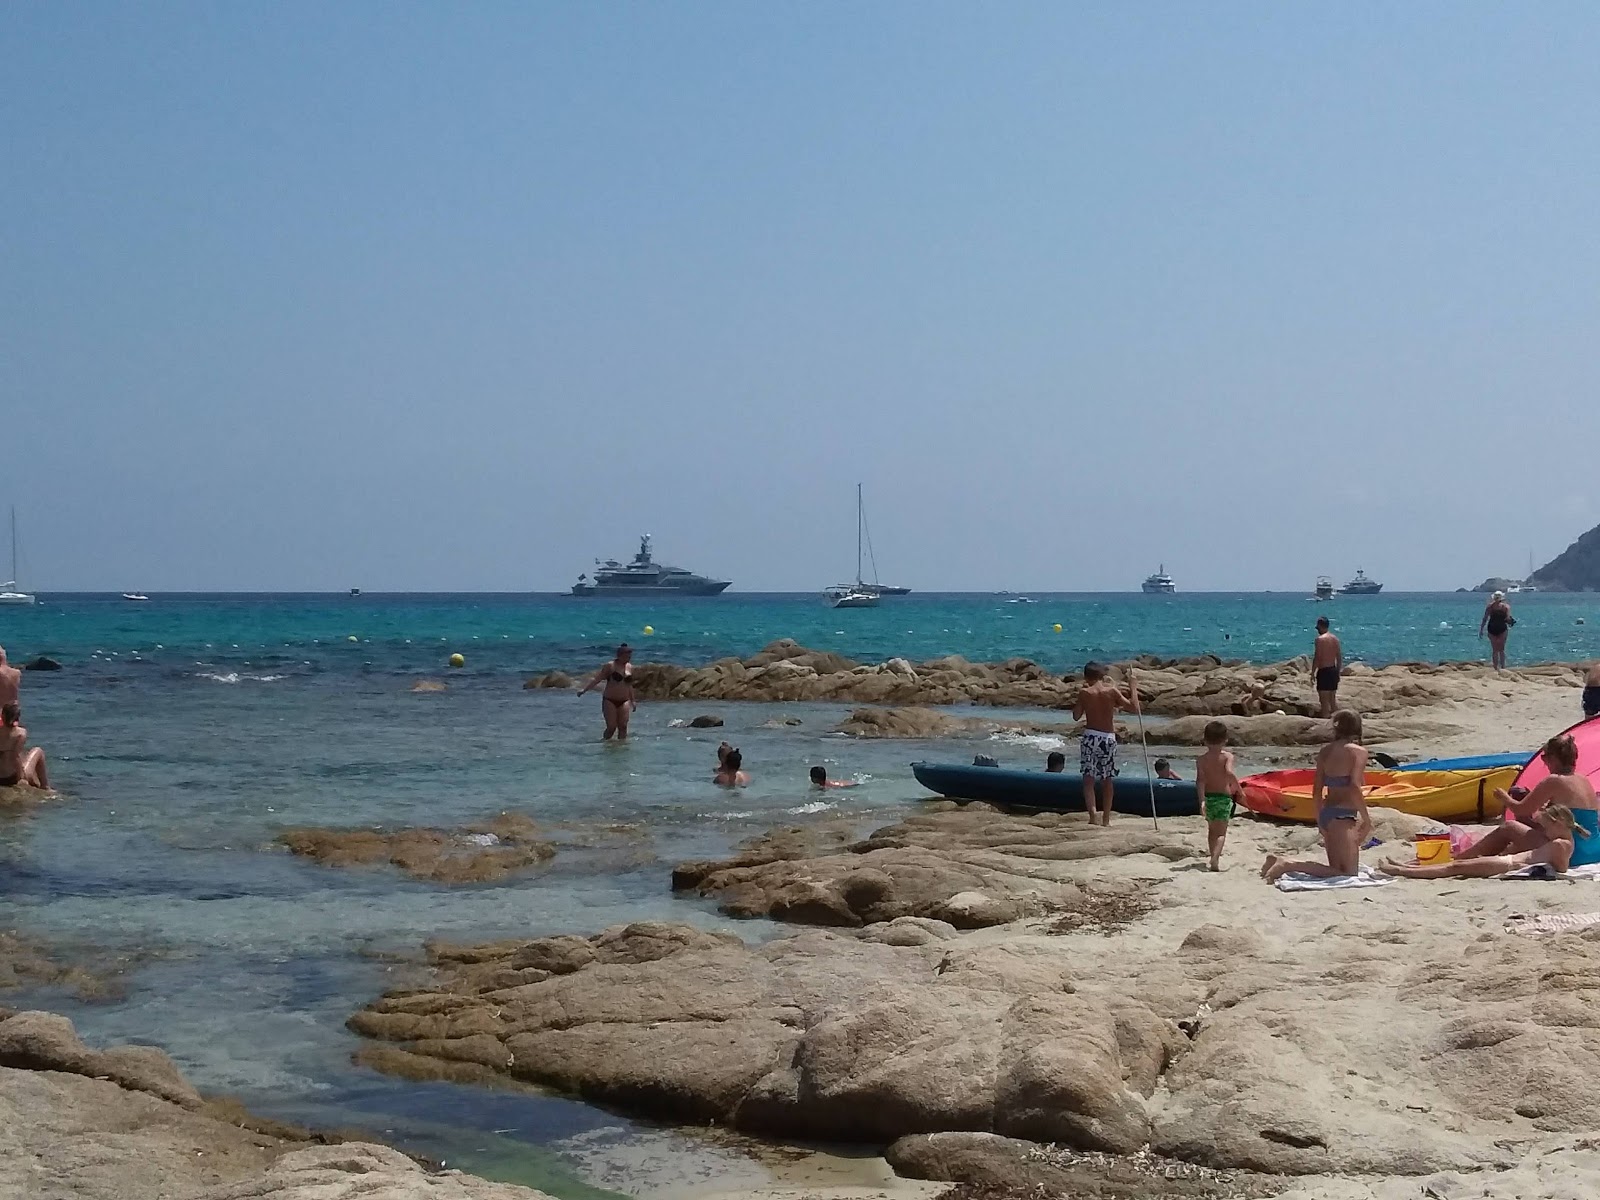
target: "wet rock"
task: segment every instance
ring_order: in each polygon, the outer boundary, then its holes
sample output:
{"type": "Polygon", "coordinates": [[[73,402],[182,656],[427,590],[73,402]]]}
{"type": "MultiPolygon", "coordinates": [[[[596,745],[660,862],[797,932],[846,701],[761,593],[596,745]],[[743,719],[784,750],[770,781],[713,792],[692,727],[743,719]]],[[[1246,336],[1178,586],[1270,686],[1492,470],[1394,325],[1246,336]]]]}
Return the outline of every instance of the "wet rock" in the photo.
{"type": "Polygon", "coordinates": [[[130,965],[150,955],[146,953],[116,956],[95,951],[69,954],[57,948],[48,948],[12,932],[0,932],[0,989],[41,986],[65,989],[83,1001],[119,1000],[125,992],[124,976],[130,965]]]}
{"type": "Polygon", "coordinates": [[[186,1108],[198,1108],[202,1101],[165,1054],[154,1047],[129,1046],[103,1051],[90,1050],[81,1042],[68,1018],[44,1012],[22,1012],[0,1022],[0,1067],[37,1071],[55,1071],[106,1079],[129,1091],[145,1092],[186,1108]]]}
{"type": "Polygon", "coordinates": [[[447,691],[447,685],[442,681],[427,679],[415,681],[408,690],[414,693],[435,693],[447,691]]]}
{"type": "Polygon", "coordinates": [[[517,1185],[491,1182],[454,1171],[429,1171],[397,1151],[376,1145],[353,1143],[294,1150],[279,1157],[262,1175],[212,1189],[194,1196],[191,1200],[364,1200],[380,1197],[384,1200],[550,1200],[542,1194],[517,1185]]]}
{"type": "Polygon", "coordinates": [[[409,828],[396,830],[307,827],[284,830],[276,839],[291,852],[329,866],[350,867],[393,866],[416,879],[443,884],[492,883],[548,860],[556,853],[553,843],[542,837],[536,823],[521,814],[503,813],[493,819],[460,829],[409,828]]]}
{"type": "Polygon", "coordinates": [[[523,683],[524,690],[545,689],[566,689],[574,686],[574,681],[570,675],[560,671],[551,671],[544,674],[530,678],[523,683]]]}
{"type": "Polygon", "coordinates": [[[59,661],[44,655],[40,655],[21,665],[23,670],[44,672],[49,671],[58,671],[63,669],[63,665],[59,661]]]}
{"type": "Polygon", "coordinates": [[[687,727],[697,729],[722,727],[724,723],[723,718],[713,715],[700,715],[690,719],[687,727]]]}

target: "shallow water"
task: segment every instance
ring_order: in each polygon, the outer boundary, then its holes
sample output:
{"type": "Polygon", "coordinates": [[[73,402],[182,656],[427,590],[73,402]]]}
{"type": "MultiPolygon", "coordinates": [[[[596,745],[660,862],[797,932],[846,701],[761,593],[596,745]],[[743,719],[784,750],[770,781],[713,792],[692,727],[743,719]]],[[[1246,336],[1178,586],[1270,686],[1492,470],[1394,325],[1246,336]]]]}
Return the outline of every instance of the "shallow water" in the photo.
{"type": "MultiPolygon", "coordinates": [[[[1323,606],[1287,596],[1065,596],[1017,606],[995,596],[908,596],[872,610],[830,611],[811,597],[737,597],[642,604],[547,597],[159,597],[139,606],[104,597],[49,597],[35,610],[0,610],[0,639],[15,660],[52,653],[66,669],[25,678],[25,720],[65,798],[29,814],[0,816],[0,923],[50,941],[155,955],[132,972],[124,998],[90,1006],[56,994],[30,997],[70,1013],[91,1040],[150,1042],[168,1048],[202,1089],[235,1094],[262,1112],[319,1124],[362,1126],[451,1163],[578,1198],[599,1185],[656,1195],[692,1194],[696,1178],[761,1181],[767,1170],[730,1148],[536,1092],[406,1083],[351,1066],[347,1015],[389,986],[426,938],[472,939],[592,931],[617,922],[661,917],[767,937],[770,926],[726,921],[703,903],[671,898],[667,875],[677,859],[712,855],[771,825],[845,815],[869,829],[914,807],[921,792],[905,767],[912,757],[970,757],[973,743],[854,742],[827,733],[848,710],[836,705],[644,704],[627,747],[600,744],[596,698],[520,689],[523,676],[548,669],[591,670],[620,637],[641,645],[641,658],[700,663],[784,636],[865,659],[959,653],[978,661],[1025,655],[1056,669],[1141,651],[1275,659],[1306,650],[1315,615],[1330,613],[1351,657],[1433,659],[1474,655],[1482,596],[1348,597],[1323,606]],[[407,881],[391,872],[333,870],[292,858],[273,844],[284,825],[463,825],[508,808],[533,815],[562,845],[552,863],[502,885],[449,889],[407,881]],[[735,793],[709,785],[715,744],[725,737],[741,746],[755,783],[735,793]],[[864,786],[821,795],[808,787],[804,770],[816,761],[864,786]],[[726,728],[695,731],[671,725],[705,710],[725,717],[726,728]],[[411,693],[420,677],[447,678],[445,693],[411,693]],[[459,649],[468,666],[449,672],[443,660],[459,649]]],[[[1536,596],[1517,604],[1514,661],[1600,655],[1600,623],[1589,625],[1589,597],[1536,596]]],[[[985,747],[1010,764],[1036,761],[1052,739],[1003,737],[985,747]]]]}

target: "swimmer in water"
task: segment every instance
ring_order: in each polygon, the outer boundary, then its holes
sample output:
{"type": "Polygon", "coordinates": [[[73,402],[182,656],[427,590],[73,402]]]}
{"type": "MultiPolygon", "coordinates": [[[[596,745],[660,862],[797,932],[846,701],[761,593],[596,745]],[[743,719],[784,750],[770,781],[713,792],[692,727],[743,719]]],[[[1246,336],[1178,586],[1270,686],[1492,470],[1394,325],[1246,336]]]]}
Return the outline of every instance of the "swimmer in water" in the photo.
{"type": "Polygon", "coordinates": [[[627,741],[630,716],[637,703],[631,664],[632,650],[627,643],[618,646],[613,659],[598,670],[577,694],[581,696],[602,685],[602,711],[605,722],[604,741],[615,737],[618,742],[627,741]]]}
{"type": "Polygon", "coordinates": [[[748,785],[751,777],[742,770],[742,752],[736,748],[731,748],[723,758],[719,769],[713,777],[713,782],[721,786],[730,787],[740,787],[748,785]]]}
{"type": "Polygon", "coordinates": [[[46,760],[43,750],[36,747],[30,750],[26,748],[27,730],[20,725],[20,707],[13,702],[0,707],[0,787],[25,786],[49,791],[46,760]]]}
{"type": "Polygon", "coordinates": [[[809,777],[813,786],[824,789],[831,788],[848,788],[857,786],[857,782],[852,780],[829,780],[825,769],[821,764],[810,768],[809,777]]]}

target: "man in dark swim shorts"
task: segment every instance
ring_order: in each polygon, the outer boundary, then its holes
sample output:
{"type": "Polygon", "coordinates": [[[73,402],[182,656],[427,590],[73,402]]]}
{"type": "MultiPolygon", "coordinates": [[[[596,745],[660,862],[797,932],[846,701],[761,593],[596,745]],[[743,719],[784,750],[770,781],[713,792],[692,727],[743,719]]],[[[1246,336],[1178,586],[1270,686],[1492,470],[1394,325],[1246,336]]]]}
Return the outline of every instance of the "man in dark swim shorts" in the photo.
{"type": "Polygon", "coordinates": [[[1315,639],[1312,666],[1314,685],[1318,695],[1321,717],[1331,718],[1337,707],[1336,700],[1342,666],[1342,648],[1338,638],[1330,632],[1329,623],[1327,617],[1319,617],[1316,623],[1317,635],[1315,639]]]}

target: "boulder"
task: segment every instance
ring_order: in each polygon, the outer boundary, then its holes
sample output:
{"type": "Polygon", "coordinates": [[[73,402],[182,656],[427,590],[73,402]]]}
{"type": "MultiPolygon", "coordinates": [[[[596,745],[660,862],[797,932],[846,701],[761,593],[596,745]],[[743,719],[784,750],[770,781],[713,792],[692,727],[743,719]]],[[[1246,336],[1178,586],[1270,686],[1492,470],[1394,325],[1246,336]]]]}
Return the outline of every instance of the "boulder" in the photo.
{"type": "Polygon", "coordinates": [[[168,1057],[155,1047],[129,1046],[103,1051],[90,1050],[81,1042],[68,1018],[44,1012],[22,1012],[0,1021],[0,1066],[31,1071],[55,1071],[110,1080],[125,1090],[147,1093],[185,1108],[198,1108],[202,1101],[168,1057]]]}
{"type": "Polygon", "coordinates": [[[545,689],[566,689],[574,686],[574,681],[570,675],[560,671],[551,671],[544,674],[527,679],[523,685],[524,690],[545,689]]]}
{"type": "Polygon", "coordinates": [[[21,669],[31,671],[60,671],[64,666],[56,659],[44,655],[40,655],[23,664],[21,669]]]}
{"type": "Polygon", "coordinates": [[[555,845],[542,837],[534,821],[520,814],[503,813],[493,818],[461,829],[405,828],[396,830],[317,827],[292,828],[281,831],[276,840],[294,854],[330,866],[351,867],[393,866],[414,878],[434,883],[457,884],[496,882],[554,857],[555,845]]]}
{"type": "Polygon", "coordinates": [[[723,718],[713,715],[700,715],[691,719],[688,723],[689,728],[699,729],[723,727],[724,723],[723,718]]]}

